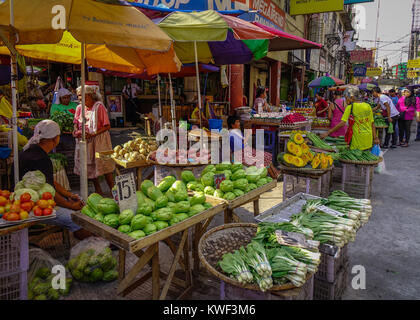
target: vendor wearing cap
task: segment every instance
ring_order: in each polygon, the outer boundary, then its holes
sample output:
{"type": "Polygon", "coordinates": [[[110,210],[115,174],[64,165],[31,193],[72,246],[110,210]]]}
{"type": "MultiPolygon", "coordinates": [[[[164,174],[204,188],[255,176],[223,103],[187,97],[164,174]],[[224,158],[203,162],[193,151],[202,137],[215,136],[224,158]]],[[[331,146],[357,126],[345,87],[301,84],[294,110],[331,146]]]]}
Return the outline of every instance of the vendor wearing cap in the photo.
{"type": "Polygon", "coordinates": [[[55,112],[59,111],[63,111],[70,114],[74,115],[78,104],[75,102],[71,101],[71,98],[72,94],[69,90],[65,88],[61,88],[58,92],[58,99],[59,97],[60,104],[54,104],[51,106],[50,115],[51,115],[55,112]]]}
{"type": "Polygon", "coordinates": [[[51,120],[43,120],[37,124],[34,131],[34,135],[25,146],[19,156],[19,175],[20,181],[27,172],[39,170],[45,175],[47,184],[54,186],[56,193],[54,199],[57,205],[56,212],[57,217],[53,219],[46,219],[43,223],[61,226],[73,232],[77,238],[82,239],[90,234],[72,221],[71,217],[71,213],[82,209],[83,205],[78,195],[72,193],[68,191],[58,183],[54,182],[53,171],[53,165],[48,155],[59,143],[60,139],[60,129],[57,123],[51,120]]]}

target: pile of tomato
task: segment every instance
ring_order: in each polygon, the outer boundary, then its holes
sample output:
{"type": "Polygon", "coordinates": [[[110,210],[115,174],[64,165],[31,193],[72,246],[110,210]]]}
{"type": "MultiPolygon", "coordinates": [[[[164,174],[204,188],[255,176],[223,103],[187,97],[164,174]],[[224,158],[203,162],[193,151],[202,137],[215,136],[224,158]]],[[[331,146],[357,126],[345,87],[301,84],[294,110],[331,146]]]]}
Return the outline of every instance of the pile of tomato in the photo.
{"type": "Polygon", "coordinates": [[[13,201],[9,200],[10,196],[10,192],[6,190],[2,190],[0,193],[0,214],[4,220],[9,221],[16,221],[25,220],[29,218],[29,214],[32,210],[35,216],[46,216],[51,215],[56,204],[51,193],[50,192],[46,192],[42,195],[41,199],[36,202],[31,200],[31,195],[27,193],[22,194],[19,200],[15,200],[13,201]]]}

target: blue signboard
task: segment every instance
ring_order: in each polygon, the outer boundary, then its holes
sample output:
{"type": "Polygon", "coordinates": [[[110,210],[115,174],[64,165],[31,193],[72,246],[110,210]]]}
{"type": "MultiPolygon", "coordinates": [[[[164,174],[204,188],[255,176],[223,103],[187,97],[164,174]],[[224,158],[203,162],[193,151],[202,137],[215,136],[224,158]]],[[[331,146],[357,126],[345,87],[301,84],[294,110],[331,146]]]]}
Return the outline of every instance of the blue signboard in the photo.
{"type": "Polygon", "coordinates": [[[131,0],[130,2],[146,5],[157,7],[157,6],[166,7],[171,9],[182,10],[215,10],[219,11],[228,10],[236,10],[234,1],[230,0],[177,0],[131,0]]]}
{"type": "Polygon", "coordinates": [[[281,27],[269,20],[260,14],[259,14],[255,12],[248,12],[237,16],[241,19],[250,22],[257,22],[269,27],[283,31],[281,27]]]}
{"type": "Polygon", "coordinates": [[[366,75],[367,70],[366,66],[356,66],[353,68],[354,74],[354,76],[357,77],[365,77],[366,75]]]}
{"type": "Polygon", "coordinates": [[[345,0],[344,3],[344,5],[348,5],[362,3],[370,2],[374,2],[374,0],[345,0]]]}

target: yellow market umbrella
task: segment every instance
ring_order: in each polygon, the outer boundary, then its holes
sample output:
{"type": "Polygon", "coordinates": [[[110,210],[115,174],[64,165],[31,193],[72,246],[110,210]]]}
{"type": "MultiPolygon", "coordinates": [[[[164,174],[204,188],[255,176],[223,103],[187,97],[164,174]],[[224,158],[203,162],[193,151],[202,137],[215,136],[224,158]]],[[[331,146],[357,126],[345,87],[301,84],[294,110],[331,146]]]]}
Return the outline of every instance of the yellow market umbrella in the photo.
{"type": "MultiPolygon", "coordinates": [[[[121,57],[122,48],[130,48],[166,52],[170,50],[172,41],[167,35],[140,11],[130,6],[115,4],[107,4],[91,0],[6,0],[0,6],[0,37],[12,52],[12,86],[13,116],[12,123],[16,123],[16,62],[14,45],[49,44],[56,44],[60,42],[65,31],[69,32],[75,39],[81,43],[80,50],[82,78],[82,119],[81,164],[81,192],[83,198],[87,199],[87,177],[85,131],[85,51],[85,44],[89,44],[102,46],[106,44],[112,52],[119,51],[115,55],[121,57]]],[[[18,165],[17,130],[16,125],[13,126],[14,135],[15,181],[19,176],[18,165]]],[[[116,59],[111,54],[110,59],[116,59]]]]}

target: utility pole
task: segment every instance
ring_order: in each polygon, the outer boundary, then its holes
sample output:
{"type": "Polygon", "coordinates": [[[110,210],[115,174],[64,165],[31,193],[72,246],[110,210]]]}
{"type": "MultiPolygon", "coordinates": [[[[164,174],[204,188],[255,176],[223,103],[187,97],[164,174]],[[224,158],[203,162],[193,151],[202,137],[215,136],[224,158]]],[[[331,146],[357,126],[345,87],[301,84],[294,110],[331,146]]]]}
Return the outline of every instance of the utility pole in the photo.
{"type": "Polygon", "coordinates": [[[379,52],[378,37],[378,29],[380,13],[380,0],[378,0],[377,18],[376,25],[375,45],[376,48],[375,63],[376,65],[377,61],[379,52]]]}

